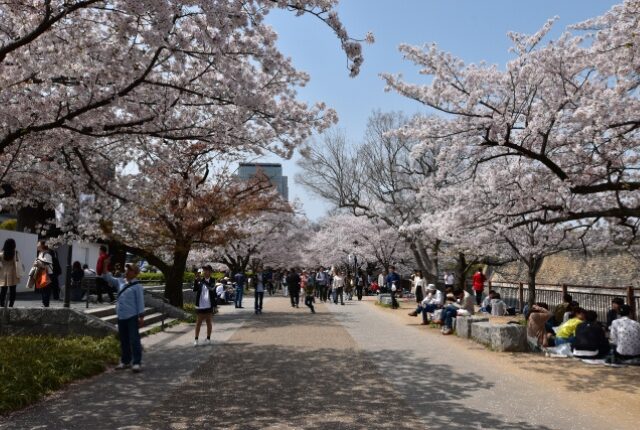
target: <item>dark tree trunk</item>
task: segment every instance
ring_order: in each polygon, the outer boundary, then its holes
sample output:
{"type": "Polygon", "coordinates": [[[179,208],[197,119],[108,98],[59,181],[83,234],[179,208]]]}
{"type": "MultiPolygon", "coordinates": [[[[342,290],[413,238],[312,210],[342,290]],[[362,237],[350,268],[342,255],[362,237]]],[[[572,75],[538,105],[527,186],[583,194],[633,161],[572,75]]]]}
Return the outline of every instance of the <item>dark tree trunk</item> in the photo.
{"type": "Polygon", "coordinates": [[[528,271],[528,292],[529,294],[527,303],[530,310],[536,301],[536,282],[537,274],[539,271],[544,260],[544,257],[530,257],[526,263],[528,271]]]}
{"type": "Polygon", "coordinates": [[[189,246],[182,247],[177,245],[177,248],[174,252],[173,264],[167,267],[163,272],[165,279],[165,288],[164,295],[171,305],[182,308],[183,304],[183,294],[182,290],[183,286],[183,276],[186,268],[186,264],[189,252],[189,246]]]}
{"type": "Polygon", "coordinates": [[[456,288],[461,289],[465,288],[466,275],[467,265],[466,257],[464,253],[459,253],[456,259],[455,275],[457,280],[456,288]]]}

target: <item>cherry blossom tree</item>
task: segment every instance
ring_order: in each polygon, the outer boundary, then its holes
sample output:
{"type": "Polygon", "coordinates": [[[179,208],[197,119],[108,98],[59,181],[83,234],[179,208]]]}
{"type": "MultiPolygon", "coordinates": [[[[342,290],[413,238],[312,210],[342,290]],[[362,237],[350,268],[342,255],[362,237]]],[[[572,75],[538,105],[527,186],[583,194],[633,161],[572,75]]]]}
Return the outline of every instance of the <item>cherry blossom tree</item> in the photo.
{"type": "Polygon", "coordinates": [[[430,208],[428,200],[416,198],[422,179],[436,173],[435,155],[437,150],[423,152],[419,157],[412,157],[411,149],[418,142],[402,134],[392,132],[410,121],[403,114],[374,112],[370,118],[363,143],[358,145],[348,142],[343,132],[335,131],[325,134],[323,146],[316,146],[305,151],[306,158],[300,163],[305,172],[297,179],[314,193],[329,201],[339,208],[348,208],[354,215],[367,217],[393,228],[398,236],[408,243],[418,267],[433,281],[437,277],[440,240],[420,230],[410,230],[408,226],[418,223],[421,215],[430,208]]]}
{"type": "Polygon", "coordinates": [[[263,21],[272,8],[285,8],[298,15],[313,14],[334,30],[348,58],[351,76],[356,75],[362,62],[360,43],[350,38],[335,13],[336,0],[276,1],[267,0],[187,2],[179,5],[170,2],[56,1],[27,2],[15,0],[0,5],[0,14],[13,24],[0,29],[0,100],[8,108],[1,113],[0,162],[4,168],[2,177],[16,194],[4,202],[18,206],[42,204],[49,208],[64,206],[66,227],[71,233],[114,240],[158,266],[167,278],[166,296],[176,305],[182,305],[180,281],[191,246],[201,244],[219,244],[233,236],[221,226],[267,211],[281,210],[262,181],[241,184],[223,170],[210,174],[221,163],[257,153],[271,152],[287,157],[314,132],[321,131],[336,121],[335,114],[321,103],[311,106],[297,100],[296,89],[306,83],[309,76],[296,70],[275,46],[276,32],[263,21]],[[90,208],[80,204],[86,194],[92,196],[90,208]]]}
{"type": "MultiPolygon", "coordinates": [[[[335,32],[347,56],[351,76],[357,75],[362,61],[361,44],[350,38],[335,12],[336,0],[274,1],[270,0],[226,1],[211,0],[176,3],[162,0],[154,1],[41,0],[37,1],[11,0],[0,5],[3,23],[0,27],[0,104],[4,105],[0,117],[0,154],[6,171],[10,170],[16,153],[29,149],[36,142],[62,148],[76,135],[93,137],[110,136],[119,134],[148,135],[170,139],[217,139],[216,110],[223,106],[234,106],[238,109],[236,121],[247,121],[247,109],[255,122],[275,117],[283,122],[307,119],[295,116],[314,114],[323,110],[322,105],[308,111],[295,98],[294,90],[280,91],[275,100],[267,87],[303,84],[307,79],[306,74],[294,71],[290,61],[275,48],[276,33],[263,20],[273,8],[288,9],[297,15],[312,14],[325,23],[335,32]],[[277,115],[272,107],[286,105],[291,116],[277,115]],[[185,107],[200,108],[200,115],[185,114],[185,107]],[[42,136],[47,131],[66,132],[42,136]],[[28,140],[35,133],[34,142],[28,140]]],[[[244,137],[233,141],[238,145],[253,141],[244,137]]],[[[292,149],[285,140],[281,150],[288,153],[292,149]]],[[[272,132],[282,139],[286,133],[272,132]]],[[[267,134],[267,127],[255,130],[267,134]]]]}
{"type": "Polygon", "coordinates": [[[406,241],[398,234],[396,230],[382,222],[364,217],[358,217],[351,214],[336,214],[323,219],[319,224],[318,229],[304,244],[305,265],[311,267],[330,266],[353,268],[353,262],[349,260],[349,255],[358,257],[359,267],[368,267],[368,263],[384,270],[390,265],[395,265],[403,269],[413,269],[413,256],[406,241]]]}
{"type": "Polygon", "coordinates": [[[612,229],[625,228],[627,239],[636,235],[640,214],[640,181],[638,175],[638,135],[637,58],[639,1],[627,0],[603,16],[572,27],[555,41],[544,43],[554,20],[549,21],[533,36],[511,33],[515,57],[503,70],[483,63],[467,65],[460,59],[433,44],[422,47],[400,46],[404,56],[420,68],[421,73],[431,78],[428,84],[411,84],[396,75],[383,74],[387,87],[432,109],[442,115],[422,117],[404,130],[407,136],[421,141],[415,152],[430,150],[436,145],[440,148],[439,163],[445,171],[457,165],[462,157],[472,166],[490,165],[500,158],[517,160],[525,179],[535,174],[535,185],[546,184],[523,194],[511,212],[527,219],[511,218],[514,227],[534,222],[542,224],[567,223],[571,229],[577,224],[594,226],[606,219],[612,229]]]}

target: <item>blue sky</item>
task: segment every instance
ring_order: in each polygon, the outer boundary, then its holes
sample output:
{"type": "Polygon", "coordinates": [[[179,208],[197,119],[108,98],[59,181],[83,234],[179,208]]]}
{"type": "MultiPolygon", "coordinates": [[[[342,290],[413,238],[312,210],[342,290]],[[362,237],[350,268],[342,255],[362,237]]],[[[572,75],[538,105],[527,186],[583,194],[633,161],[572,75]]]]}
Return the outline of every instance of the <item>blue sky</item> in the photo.
{"type": "MultiPolygon", "coordinates": [[[[550,37],[555,37],[568,25],[602,14],[619,1],[600,0],[342,0],[337,11],[352,37],[361,38],[370,30],[375,34],[376,44],[364,46],[364,62],[359,77],[349,79],[345,56],[340,48],[338,40],[327,26],[313,17],[296,17],[289,13],[281,12],[272,13],[268,20],[279,33],[279,47],[285,55],[292,57],[296,67],[310,74],[311,82],[299,92],[300,98],[310,102],[323,101],[338,112],[340,120],[339,127],[345,130],[349,138],[355,142],[359,141],[364,132],[368,116],[375,108],[383,111],[400,110],[408,114],[424,111],[419,104],[391,92],[385,93],[379,74],[384,72],[403,73],[406,78],[415,82],[420,80],[414,66],[403,60],[397,48],[402,43],[417,45],[434,42],[469,63],[484,61],[502,66],[511,58],[509,51],[510,44],[506,34],[510,31],[534,33],[551,17],[559,16],[550,37]]],[[[289,176],[290,199],[301,199],[308,218],[315,220],[324,215],[330,206],[295,183],[294,175],[300,171],[294,160],[283,161],[284,174],[289,176]]],[[[272,157],[268,161],[280,161],[272,157]]]]}

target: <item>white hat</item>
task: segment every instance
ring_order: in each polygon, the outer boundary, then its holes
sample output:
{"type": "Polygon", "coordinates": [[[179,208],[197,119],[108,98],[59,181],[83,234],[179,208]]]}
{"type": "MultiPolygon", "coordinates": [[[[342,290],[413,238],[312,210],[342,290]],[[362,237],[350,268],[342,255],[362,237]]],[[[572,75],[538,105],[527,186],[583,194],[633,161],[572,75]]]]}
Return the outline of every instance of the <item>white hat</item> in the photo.
{"type": "Polygon", "coordinates": [[[428,284],[427,287],[428,290],[436,290],[436,288],[434,284],[428,284]]]}

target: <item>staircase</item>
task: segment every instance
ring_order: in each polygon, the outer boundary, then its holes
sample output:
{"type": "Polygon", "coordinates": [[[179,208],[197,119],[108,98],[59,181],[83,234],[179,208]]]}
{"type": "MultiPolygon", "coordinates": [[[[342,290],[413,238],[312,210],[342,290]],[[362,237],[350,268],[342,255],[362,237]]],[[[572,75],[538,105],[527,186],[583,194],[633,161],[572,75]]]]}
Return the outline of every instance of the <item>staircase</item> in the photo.
{"type": "MultiPolygon", "coordinates": [[[[145,307],[144,316],[144,325],[140,330],[140,335],[145,336],[158,327],[162,327],[163,321],[163,315],[161,311],[152,307],[145,307]]],[[[115,304],[107,306],[89,309],[85,310],[85,313],[99,318],[105,322],[117,327],[117,317],[115,304]]],[[[165,328],[169,324],[173,323],[177,319],[164,316],[164,324],[165,328]]]]}

